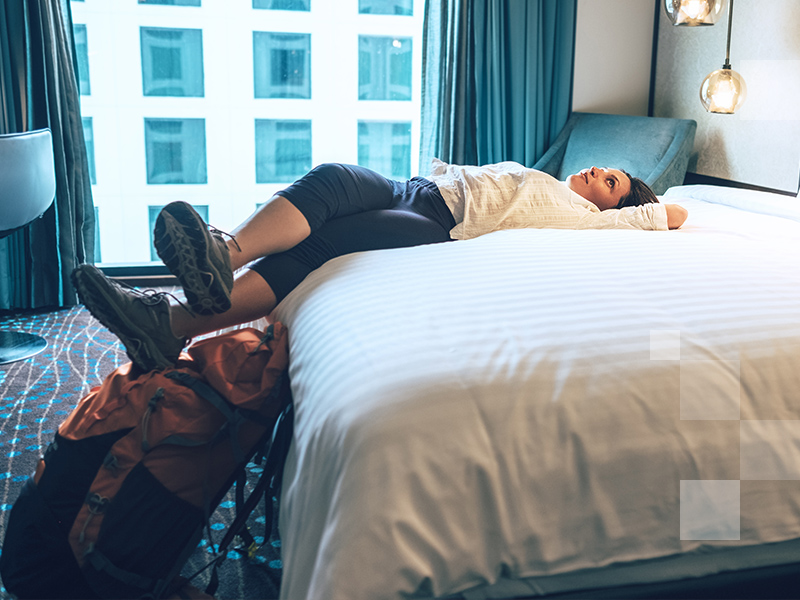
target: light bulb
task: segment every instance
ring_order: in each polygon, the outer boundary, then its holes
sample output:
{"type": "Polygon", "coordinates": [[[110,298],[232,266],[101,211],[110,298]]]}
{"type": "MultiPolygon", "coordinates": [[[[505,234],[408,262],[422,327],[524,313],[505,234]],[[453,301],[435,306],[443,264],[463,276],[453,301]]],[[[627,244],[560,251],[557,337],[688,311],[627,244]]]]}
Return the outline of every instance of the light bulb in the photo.
{"type": "Polygon", "coordinates": [[[703,0],[687,0],[686,2],[682,3],[681,8],[687,18],[693,20],[703,19],[708,12],[708,4],[703,0]]]}
{"type": "Polygon", "coordinates": [[[710,73],[702,83],[700,91],[701,102],[708,112],[723,114],[732,114],[746,101],[747,90],[746,83],[739,73],[729,68],[723,68],[710,73]]]}
{"type": "Polygon", "coordinates": [[[665,6],[666,12],[674,26],[706,26],[715,24],[719,17],[724,12],[725,0],[665,0],[665,6]]]}

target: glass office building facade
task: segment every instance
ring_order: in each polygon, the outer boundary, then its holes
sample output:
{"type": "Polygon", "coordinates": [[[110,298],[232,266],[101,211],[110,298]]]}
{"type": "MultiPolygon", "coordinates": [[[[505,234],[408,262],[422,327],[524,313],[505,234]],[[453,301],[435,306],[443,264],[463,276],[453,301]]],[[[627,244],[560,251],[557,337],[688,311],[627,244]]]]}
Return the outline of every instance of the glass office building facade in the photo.
{"type": "Polygon", "coordinates": [[[219,229],[231,229],[258,206],[317,164],[329,161],[364,165],[396,180],[416,176],[419,142],[422,0],[75,0],[71,1],[84,129],[98,223],[98,258],[106,265],[141,264],[157,260],[152,247],[152,223],[160,207],[176,199],[190,202],[219,229]]]}

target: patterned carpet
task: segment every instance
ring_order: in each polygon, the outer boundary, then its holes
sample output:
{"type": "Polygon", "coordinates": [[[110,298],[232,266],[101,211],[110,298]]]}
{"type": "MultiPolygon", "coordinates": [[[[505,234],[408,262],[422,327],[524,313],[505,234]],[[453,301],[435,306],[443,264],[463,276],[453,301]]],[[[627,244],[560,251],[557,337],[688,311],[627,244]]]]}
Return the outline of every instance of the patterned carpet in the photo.
{"type": "MultiPolygon", "coordinates": [[[[109,373],[129,360],[113,334],[106,330],[81,306],[56,311],[33,314],[0,316],[0,329],[25,331],[45,336],[49,346],[40,354],[30,359],[0,366],[0,536],[4,538],[6,520],[22,485],[34,470],[36,463],[49,444],[59,424],[91,387],[99,385],[109,373]]],[[[222,599],[277,598],[281,578],[280,543],[274,523],[270,542],[263,545],[257,556],[249,561],[243,560],[238,552],[232,551],[220,570],[220,586],[214,597],[222,599]]],[[[233,496],[231,492],[212,517],[211,531],[220,534],[233,517],[233,496]]],[[[209,540],[204,539],[188,563],[183,575],[191,574],[207,563],[212,554],[209,540]]],[[[252,530],[258,542],[263,541],[264,527],[263,502],[251,517],[252,530]]],[[[260,468],[252,463],[247,467],[251,474],[249,486],[254,484],[260,468]]],[[[204,572],[194,583],[202,589],[209,576],[204,572]]],[[[5,589],[0,587],[0,592],[5,597],[5,589]]]]}

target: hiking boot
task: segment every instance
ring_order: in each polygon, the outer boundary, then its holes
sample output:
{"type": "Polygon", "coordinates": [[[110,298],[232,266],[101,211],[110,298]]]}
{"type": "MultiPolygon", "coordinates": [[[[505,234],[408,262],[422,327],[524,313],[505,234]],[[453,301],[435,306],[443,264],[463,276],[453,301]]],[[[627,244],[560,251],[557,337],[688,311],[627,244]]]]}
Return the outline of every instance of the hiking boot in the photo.
{"type": "Polygon", "coordinates": [[[159,212],[154,229],[154,244],[158,255],[183,288],[188,305],[196,314],[208,315],[227,311],[231,305],[230,295],[233,287],[233,275],[228,248],[221,231],[207,225],[190,204],[180,201],[170,203],[159,212]]]}
{"type": "Polygon", "coordinates": [[[72,271],[72,281],[81,301],[93,316],[120,339],[134,365],[142,371],[158,370],[174,366],[187,341],[172,334],[168,294],[151,290],[147,292],[125,287],[107,277],[98,268],[84,263],[72,271]]]}

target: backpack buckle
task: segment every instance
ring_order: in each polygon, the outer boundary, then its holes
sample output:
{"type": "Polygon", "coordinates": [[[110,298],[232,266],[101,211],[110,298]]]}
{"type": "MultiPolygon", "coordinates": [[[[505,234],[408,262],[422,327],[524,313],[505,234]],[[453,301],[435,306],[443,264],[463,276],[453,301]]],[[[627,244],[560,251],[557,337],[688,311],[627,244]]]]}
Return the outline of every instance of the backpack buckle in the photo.
{"type": "Polygon", "coordinates": [[[85,502],[89,507],[89,512],[93,515],[103,514],[105,511],[110,501],[109,499],[91,491],[87,496],[85,502]]]}
{"type": "Polygon", "coordinates": [[[85,502],[88,506],[89,514],[79,535],[79,543],[83,544],[85,540],[85,534],[88,526],[94,516],[103,514],[106,510],[110,501],[109,499],[98,494],[90,491],[87,495],[85,502]]]}
{"type": "Polygon", "coordinates": [[[117,477],[120,467],[118,458],[109,451],[103,462],[103,466],[112,472],[112,476],[117,477]]]}

